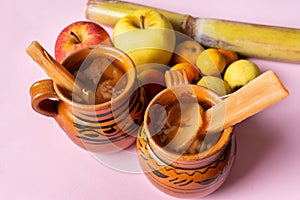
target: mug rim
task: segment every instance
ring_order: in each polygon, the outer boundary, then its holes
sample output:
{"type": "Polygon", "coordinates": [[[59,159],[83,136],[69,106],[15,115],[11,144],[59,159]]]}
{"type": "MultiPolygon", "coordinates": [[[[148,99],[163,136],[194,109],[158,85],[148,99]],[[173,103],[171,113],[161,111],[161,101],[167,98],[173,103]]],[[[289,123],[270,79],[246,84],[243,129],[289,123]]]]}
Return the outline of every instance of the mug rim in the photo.
{"type": "MultiPolygon", "coordinates": [[[[117,102],[122,100],[126,96],[125,94],[129,93],[134,87],[137,78],[137,74],[134,62],[132,60],[125,52],[115,47],[102,44],[97,44],[99,45],[88,46],[77,50],[71,53],[65,58],[61,61],[62,65],[65,66],[66,62],[70,61],[71,58],[82,52],[87,51],[91,51],[99,49],[104,49],[105,51],[106,52],[100,54],[100,55],[110,57],[122,61],[122,64],[127,65],[127,66],[130,76],[128,76],[127,84],[121,94],[114,98],[113,101],[117,102]]],[[[57,94],[62,101],[65,102],[70,105],[77,108],[90,109],[96,109],[103,108],[111,106],[112,102],[112,99],[109,100],[105,102],[96,104],[86,104],[77,102],[66,96],[61,88],[55,83],[53,84],[54,88],[57,94]]],[[[100,52],[96,52],[97,54],[100,52]]]]}
{"type": "Polygon", "coordinates": [[[203,152],[193,153],[177,153],[164,147],[160,145],[158,141],[151,135],[147,121],[148,121],[149,109],[161,96],[173,90],[178,90],[185,87],[189,87],[201,89],[203,91],[208,93],[212,97],[210,100],[214,99],[213,103],[217,103],[223,100],[221,98],[218,94],[211,90],[199,85],[186,84],[184,85],[180,85],[172,86],[171,88],[167,88],[162,91],[153,98],[148,105],[144,115],[144,121],[145,135],[148,139],[150,148],[153,147],[165,156],[167,159],[172,158],[176,158],[175,162],[180,161],[203,161],[207,159],[212,156],[218,156],[220,152],[222,152],[229,143],[231,141],[231,137],[233,133],[233,126],[230,127],[223,130],[216,144],[215,144],[209,149],[203,152]]]}

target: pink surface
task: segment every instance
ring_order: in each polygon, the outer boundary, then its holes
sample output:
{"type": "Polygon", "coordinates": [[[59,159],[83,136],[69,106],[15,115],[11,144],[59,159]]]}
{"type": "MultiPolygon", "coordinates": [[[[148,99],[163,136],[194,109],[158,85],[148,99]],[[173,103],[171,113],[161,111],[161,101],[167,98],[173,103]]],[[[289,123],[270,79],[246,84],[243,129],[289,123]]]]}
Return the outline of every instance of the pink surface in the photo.
{"type": "MultiPolygon", "coordinates": [[[[37,40],[53,55],[54,43],[59,31],[71,22],[85,19],[84,14],[85,1],[59,0],[46,0],[42,1],[24,0],[9,1],[1,7],[2,28],[1,35],[2,42],[1,55],[2,63],[1,80],[1,109],[0,170],[0,199],[6,200],[15,199],[57,199],[90,199],[173,199],[154,188],[143,174],[123,171],[139,171],[138,167],[124,155],[113,158],[112,163],[119,162],[117,168],[121,165],[121,171],[108,166],[101,162],[92,155],[80,149],[71,142],[57,125],[53,119],[39,115],[32,110],[30,105],[29,88],[33,82],[47,77],[43,71],[26,55],[25,50],[32,40],[37,40]]],[[[256,115],[236,126],[238,149],[237,159],[229,178],[219,190],[204,199],[230,200],[277,199],[299,199],[300,165],[300,137],[299,133],[300,65],[253,59],[263,70],[269,69],[276,72],[291,94],[287,99],[256,115]]],[[[144,0],[134,1],[183,13],[188,13],[194,16],[220,18],[248,22],[300,28],[299,0],[265,0],[239,1],[235,0],[219,1],[213,0],[209,1],[195,0],[186,1],[178,0],[167,1],[157,0],[148,1],[144,0]]],[[[131,152],[130,159],[135,156],[131,152]]]]}

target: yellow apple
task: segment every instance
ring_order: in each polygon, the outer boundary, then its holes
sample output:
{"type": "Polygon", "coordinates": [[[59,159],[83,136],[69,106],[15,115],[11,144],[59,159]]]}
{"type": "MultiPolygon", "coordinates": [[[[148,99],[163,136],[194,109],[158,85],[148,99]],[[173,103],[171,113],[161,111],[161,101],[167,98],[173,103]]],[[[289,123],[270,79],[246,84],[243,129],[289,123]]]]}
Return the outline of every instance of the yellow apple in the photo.
{"type": "Polygon", "coordinates": [[[148,63],[154,63],[163,64],[167,65],[170,61],[175,47],[176,39],[175,33],[170,22],[160,13],[154,10],[143,9],[141,10],[136,10],[130,13],[126,16],[120,19],[114,27],[113,38],[114,45],[128,54],[131,58],[135,64],[137,66],[148,63]]]}

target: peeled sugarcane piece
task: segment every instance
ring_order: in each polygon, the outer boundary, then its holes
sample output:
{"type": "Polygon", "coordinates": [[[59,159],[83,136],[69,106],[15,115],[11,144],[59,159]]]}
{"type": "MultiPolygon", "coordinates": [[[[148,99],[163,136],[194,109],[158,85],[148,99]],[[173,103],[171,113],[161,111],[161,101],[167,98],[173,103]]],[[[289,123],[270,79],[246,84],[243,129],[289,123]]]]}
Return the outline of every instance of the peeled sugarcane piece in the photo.
{"type": "Polygon", "coordinates": [[[201,134],[213,134],[224,129],[237,124],[250,117],[256,114],[273,105],[286,98],[289,94],[288,90],[284,86],[281,82],[278,76],[272,71],[266,71],[256,78],[251,81],[246,85],[230,95],[223,101],[206,110],[204,114],[204,118],[206,123],[206,127],[202,128],[201,134]]]}
{"type": "Polygon", "coordinates": [[[286,62],[300,63],[300,29],[270,26],[246,23],[215,19],[195,18],[191,16],[163,10],[142,5],[122,1],[110,0],[88,0],[86,10],[86,18],[97,22],[104,25],[113,27],[117,22],[121,18],[130,12],[137,9],[156,9],[168,18],[172,24],[174,29],[186,34],[203,45],[209,47],[226,49],[234,51],[244,56],[261,58],[286,62]]]}
{"type": "Polygon", "coordinates": [[[91,90],[86,90],[83,85],[79,80],[75,80],[75,79],[69,71],[62,65],[51,56],[37,41],[33,41],[27,48],[26,51],[29,56],[39,65],[56,84],[61,87],[65,89],[69,92],[73,94],[75,98],[77,98],[86,103],[91,103],[93,99],[94,95],[91,90]]]}

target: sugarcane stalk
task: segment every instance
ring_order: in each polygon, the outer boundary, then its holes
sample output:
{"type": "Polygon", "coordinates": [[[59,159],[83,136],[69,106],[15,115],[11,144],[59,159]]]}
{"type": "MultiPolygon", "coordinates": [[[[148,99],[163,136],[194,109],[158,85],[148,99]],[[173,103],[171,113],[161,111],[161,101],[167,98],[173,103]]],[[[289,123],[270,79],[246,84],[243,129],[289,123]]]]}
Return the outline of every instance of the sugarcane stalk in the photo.
{"type": "MultiPolygon", "coordinates": [[[[134,10],[141,9],[153,9],[148,6],[140,5],[141,4],[136,4],[124,1],[112,0],[88,0],[85,11],[86,18],[92,20],[93,20],[101,24],[112,27],[118,22],[118,20],[134,10]]],[[[164,16],[168,17],[168,18],[172,25],[174,29],[178,31],[183,32],[182,28],[182,23],[186,21],[185,18],[189,16],[163,10],[159,10],[164,16]]],[[[154,8],[157,10],[159,9],[154,8]]]]}
{"type": "Polygon", "coordinates": [[[130,12],[137,9],[154,9],[160,12],[167,17],[172,24],[174,29],[175,30],[183,33],[207,47],[220,48],[234,51],[246,57],[253,57],[286,62],[300,63],[300,29],[255,24],[216,19],[191,17],[193,16],[168,11],[143,5],[123,1],[111,0],[88,0],[87,5],[85,10],[86,18],[104,25],[112,27],[116,24],[118,20],[126,15],[130,12]]]}

